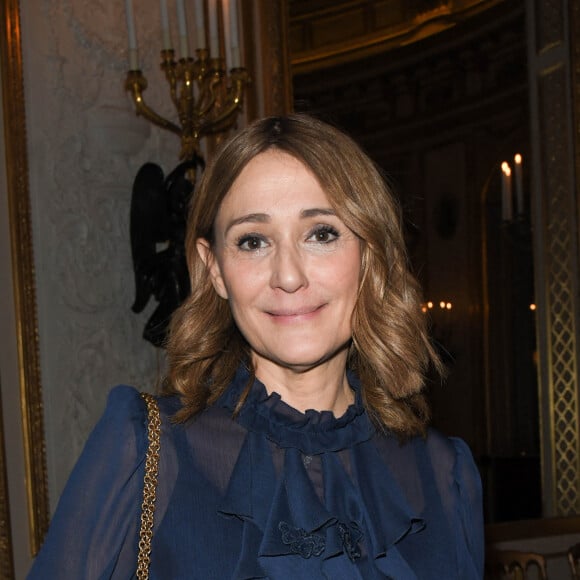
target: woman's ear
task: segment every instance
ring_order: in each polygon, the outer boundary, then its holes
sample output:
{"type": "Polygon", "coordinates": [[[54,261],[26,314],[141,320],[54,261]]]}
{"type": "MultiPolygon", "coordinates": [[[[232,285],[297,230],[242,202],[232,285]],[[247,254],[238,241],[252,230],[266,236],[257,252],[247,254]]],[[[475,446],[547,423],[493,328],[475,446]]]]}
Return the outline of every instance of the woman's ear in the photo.
{"type": "Polygon", "coordinates": [[[213,286],[216,292],[221,298],[228,299],[228,293],[225,286],[218,261],[217,260],[209,242],[204,238],[199,238],[196,242],[196,248],[201,259],[204,263],[208,271],[213,286]]]}

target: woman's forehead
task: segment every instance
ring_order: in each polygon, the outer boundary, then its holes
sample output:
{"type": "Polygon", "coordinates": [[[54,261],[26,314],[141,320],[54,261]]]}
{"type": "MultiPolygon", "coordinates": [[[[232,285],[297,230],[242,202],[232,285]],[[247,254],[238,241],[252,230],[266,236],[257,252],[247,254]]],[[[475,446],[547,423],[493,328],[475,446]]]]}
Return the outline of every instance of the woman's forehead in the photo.
{"type": "Polygon", "coordinates": [[[269,212],[288,211],[299,212],[306,208],[313,207],[331,207],[329,196],[320,184],[316,176],[304,163],[288,153],[278,150],[268,150],[253,158],[240,173],[225,196],[220,206],[219,214],[242,211],[253,212],[269,212]]]}

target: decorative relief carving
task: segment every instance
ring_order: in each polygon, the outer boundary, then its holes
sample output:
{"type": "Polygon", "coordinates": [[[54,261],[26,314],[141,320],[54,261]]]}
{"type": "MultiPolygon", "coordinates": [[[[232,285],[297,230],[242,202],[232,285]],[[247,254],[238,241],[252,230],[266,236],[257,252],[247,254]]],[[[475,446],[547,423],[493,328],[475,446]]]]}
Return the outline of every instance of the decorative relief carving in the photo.
{"type": "Polygon", "coordinates": [[[576,273],[574,263],[577,252],[577,238],[578,226],[571,209],[574,205],[573,188],[569,180],[567,167],[570,157],[567,139],[562,137],[567,134],[566,121],[566,71],[563,65],[541,77],[539,84],[539,95],[543,172],[542,177],[545,213],[542,231],[544,237],[548,330],[549,382],[552,435],[555,505],[558,515],[571,515],[580,511],[580,475],[578,461],[580,450],[580,433],[578,401],[577,334],[575,326],[577,303],[576,273]]]}
{"type": "MultiPolygon", "coordinates": [[[[131,383],[144,390],[154,390],[159,371],[158,353],[140,336],[150,311],[135,315],[129,310],[135,293],[129,239],[129,212],[132,182],[141,164],[153,160],[169,171],[178,163],[179,141],[172,135],[165,135],[134,114],[123,88],[126,69],[125,20],[122,3],[114,5],[106,0],[97,1],[45,0],[42,12],[27,5],[26,21],[35,34],[24,35],[26,88],[31,121],[29,136],[34,236],[36,253],[41,359],[45,386],[48,474],[51,503],[55,502],[90,431],[103,409],[109,388],[119,382],[131,383]],[[62,441],[68,442],[64,454],[62,441]]],[[[171,117],[172,107],[159,66],[159,15],[157,10],[136,13],[142,66],[150,81],[149,94],[157,109],[171,117]]]]}
{"type": "Polygon", "coordinates": [[[512,96],[519,90],[522,99],[526,99],[527,79],[526,67],[521,65],[526,61],[526,48],[523,12],[514,11],[509,18],[497,24],[496,28],[481,37],[467,37],[461,44],[455,37],[453,44],[446,48],[443,42],[438,46],[438,51],[426,56],[419,51],[421,58],[407,56],[402,62],[384,57],[364,60],[357,64],[293,77],[296,108],[313,112],[322,111],[357,137],[370,135],[391,134],[400,126],[408,128],[411,123],[419,127],[422,122],[432,122],[433,117],[440,116],[443,124],[448,125],[449,111],[479,110],[486,106],[493,108],[493,102],[512,96]]]}
{"type": "Polygon", "coordinates": [[[369,2],[365,0],[352,0],[347,2],[293,0],[290,4],[290,29],[293,69],[297,74],[334,66],[380,54],[394,48],[398,48],[428,37],[466,21],[472,17],[507,1],[503,0],[408,0],[383,0],[379,2],[369,2]]]}

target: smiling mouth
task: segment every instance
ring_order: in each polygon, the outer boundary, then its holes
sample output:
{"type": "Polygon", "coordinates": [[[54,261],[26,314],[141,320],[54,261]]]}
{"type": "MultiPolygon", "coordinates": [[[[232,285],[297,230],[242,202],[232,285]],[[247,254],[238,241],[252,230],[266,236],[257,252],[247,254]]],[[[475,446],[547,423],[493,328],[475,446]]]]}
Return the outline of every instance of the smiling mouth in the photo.
{"type": "Polygon", "coordinates": [[[302,308],[295,310],[281,310],[269,311],[266,313],[275,319],[285,319],[289,320],[296,319],[306,319],[315,315],[327,305],[323,304],[322,305],[313,307],[308,307],[302,308]]]}

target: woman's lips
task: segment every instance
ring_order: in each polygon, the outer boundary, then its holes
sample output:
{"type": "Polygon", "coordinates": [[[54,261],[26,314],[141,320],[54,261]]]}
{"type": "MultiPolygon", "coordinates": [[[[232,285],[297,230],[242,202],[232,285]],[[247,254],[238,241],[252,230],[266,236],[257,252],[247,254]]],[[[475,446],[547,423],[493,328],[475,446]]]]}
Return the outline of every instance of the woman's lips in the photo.
{"type": "Polygon", "coordinates": [[[315,317],[326,305],[324,305],[303,307],[295,309],[284,309],[269,311],[266,313],[271,316],[274,321],[279,322],[291,322],[304,321],[315,317]]]}

